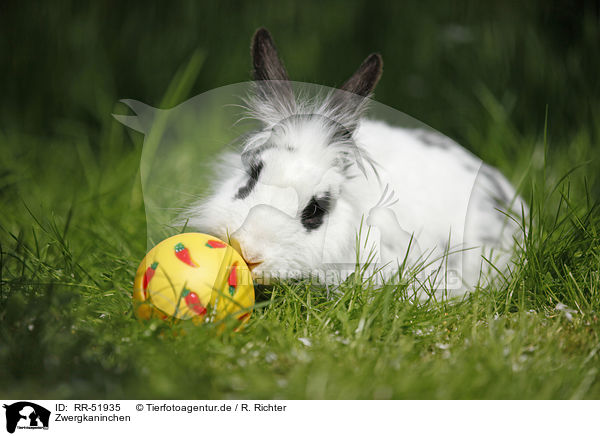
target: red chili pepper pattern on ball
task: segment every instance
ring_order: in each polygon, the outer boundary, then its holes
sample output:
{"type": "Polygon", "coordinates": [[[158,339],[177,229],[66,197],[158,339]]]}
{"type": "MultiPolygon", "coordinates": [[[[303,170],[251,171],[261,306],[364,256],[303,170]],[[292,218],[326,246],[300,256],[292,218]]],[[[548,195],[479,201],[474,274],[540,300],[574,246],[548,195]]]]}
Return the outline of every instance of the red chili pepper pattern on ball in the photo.
{"type": "Polygon", "coordinates": [[[213,240],[209,240],[206,244],[207,247],[212,248],[224,248],[228,245],[224,243],[219,241],[213,240]]]}
{"type": "Polygon", "coordinates": [[[198,266],[191,258],[189,250],[181,243],[177,243],[175,246],[175,256],[180,260],[188,265],[192,266],[193,267],[198,267],[198,266]]]}
{"type": "Polygon", "coordinates": [[[237,265],[235,262],[231,267],[229,278],[228,277],[229,291],[229,292],[232,297],[235,293],[235,292],[237,285],[237,265]]]}
{"type": "Polygon", "coordinates": [[[148,267],[144,274],[142,286],[143,288],[143,296],[145,300],[147,296],[145,291],[147,290],[149,283],[154,275],[158,265],[158,262],[153,262],[150,267],[148,267]]]}
{"type": "Polygon", "coordinates": [[[199,315],[204,315],[207,313],[207,309],[202,304],[199,299],[198,295],[194,292],[184,288],[183,292],[182,294],[187,305],[191,310],[199,315]]]}

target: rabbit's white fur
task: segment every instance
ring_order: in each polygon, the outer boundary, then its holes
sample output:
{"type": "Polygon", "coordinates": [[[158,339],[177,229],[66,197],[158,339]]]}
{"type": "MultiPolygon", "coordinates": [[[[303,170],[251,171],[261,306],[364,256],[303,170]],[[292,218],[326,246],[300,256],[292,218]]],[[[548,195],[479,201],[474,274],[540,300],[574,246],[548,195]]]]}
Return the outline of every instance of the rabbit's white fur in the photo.
{"type": "Polygon", "coordinates": [[[277,82],[265,82],[269,88],[257,88],[256,94],[248,100],[250,116],[260,120],[264,128],[246,137],[242,151],[222,155],[223,166],[217,171],[225,177],[215,184],[213,193],[190,207],[184,215],[189,227],[233,241],[247,261],[256,265],[252,273],[259,279],[266,277],[318,276],[330,282],[342,279],[353,271],[357,258],[357,237],[362,225],[363,245],[367,226],[372,227],[370,237],[379,236],[382,244],[376,244],[387,276],[407,259],[412,264],[428,265],[427,271],[437,271],[430,285],[451,295],[459,295],[472,288],[493,271],[483,257],[487,258],[501,271],[507,266],[519,226],[505,215],[509,202],[514,201],[514,210],[521,211],[522,202],[511,185],[500,172],[486,165],[452,140],[433,132],[395,127],[361,117],[367,99],[355,100],[353,105],[333,93],[320,101],[290,101],[289,89],[277,88],[277,82]],[[323,224],[312,229],[302,223],[303,212],[314,198],[325,199],[327,212],[323,216],[323,224]],[[383,191],[392,189],[397,201],[389,205],[379,204],[383,191]],[[447,274],[451,269],[459,274],[450,281],[447,274]]]}

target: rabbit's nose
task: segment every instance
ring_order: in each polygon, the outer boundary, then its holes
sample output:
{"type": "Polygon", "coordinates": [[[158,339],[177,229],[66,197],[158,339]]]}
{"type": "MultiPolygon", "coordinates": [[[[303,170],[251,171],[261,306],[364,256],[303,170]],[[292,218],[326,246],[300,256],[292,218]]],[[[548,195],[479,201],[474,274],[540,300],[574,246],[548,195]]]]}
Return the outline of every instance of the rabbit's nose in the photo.
{"type": "Polygon", "coordinates": [[[250,259],[246,254],[245,256],[244,251],[241,246],[241,245],[237,239],[232,237],[229,242],[230,242],[230,244],[242,257],[250,270],[251,271],[263,262],[262,260],[252,259],[250,259]]]}

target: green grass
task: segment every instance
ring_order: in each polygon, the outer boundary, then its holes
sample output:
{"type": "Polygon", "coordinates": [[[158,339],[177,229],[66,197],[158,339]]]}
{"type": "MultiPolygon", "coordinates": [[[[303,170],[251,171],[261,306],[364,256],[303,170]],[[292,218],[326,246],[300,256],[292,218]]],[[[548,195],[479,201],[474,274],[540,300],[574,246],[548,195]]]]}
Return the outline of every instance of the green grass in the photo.
{"type": "MultiPolygon", "coordinates": [[[[462,48],[443,53],[435,39],[420,39],[419,57],[406,54],[418,71],[442,71],[450,76],[430,82],[440,97],[413,104],[395,91],[393,78],[383,84],[381,100],[413,115],[432,114],[426,121],[457,138],[510,177],[530,204],[532,213],[522,249],[504,285],[481,290],[454,305],[436,301],[418,305],[405,299],[403,286],[373,289],[358,283],[343,283],[335,297],[327,298],[325,290],[305,284],[280,283],[262,296],[263,302],[242,332],[218,334],[216,326],[170,325],[161,321],[141,322],[133,317],[131,296],[134,273],[146,250],[146,224],[139,169],[143,138],[110,119],[110,113],[122,111],[117,98],[132,96],[108,89],[109,63],[92,68],[101,56],[86,53],[82,74],[69,89],[92,106],[59,109],[72,115],[52,119],[52,128],[29,129],[6,119],[0,131],[0,398],[299,398],[326,399],[413,398],[600,398],[600,319],[600,215],[598,211],[600,162],[597,155],[600,120],[596,87],[586,82],[591,66],[564,66],[539,27],[514,25],[530,33],[514,54],[506,47],[513,47],[512,18],[508,18],[475,28],[483,55],[471,63],[462,48]],[[504,92],[502,77],[485,74],[500,71],[506,56],[512,57],[524,80],[522,95],[514,84],[504,92]],[[105,80],[96,91],[86,84],[94,71],[104,71],[105,80]],[[451,83],[453,74],[468,75],[471,69],[483,79],[451,83]],[[453,68],[439,69],[438,60],[454,54],[453,68]],[[517,103],[528,92],[525,107],[517,103]],[[563,87],[569,77],[574,86],[563,87]]],[[[216,68],[214,53],[189,48],[183,63],[170,58],[171,74],[162,70],[151,88],[168,91],[151,97],[167,106],[217,84],[208,75],[216,68]]],[[[597,43],[598,25],[585,13],[579,43],[570,53],[576,60],[597,43]]],[[[412,6],[403,20],[422,20],[410,28],[417,36],[434,34],[436,15],[416,13],[412,6]]],[[[83,32],[100,26],[95,12],[85,16],[83,32]]],[[[337,23],[328,31],[333,35],[349,34],[349,25],[337,23]]],[[[19,110],[39,122],[41,106],[19,110]]],[[[288,48],[290,68],[305,64],[288,48]]],[[[136,70],[127,80],[148,80],[148,72],[136,70]]],[[[232,62],[236,71],[248,67],[236,54],[232,62]]],[[[248,29],[258,24],[251,18],[243,22],[248,29]]],[[[293,32],[282,39],[293,45],[293,32]]],[[[298,46],[316,49],[303,39],[298,46]]],[[[245,79],[229,75],[224,82],[245,79]]],[[[60,24],[59,14],[48,19],[60,24]]],[[[398,63],[389,61],[388,72],[398,63]]]]}
{"type": "Polygon", "coordinates": [[[18,136],[1,138],[15,143],[2,176],[2,195],[6,200],[1,219],[2,269],[0,304],[0,393],[4,397],[114,398],[118,397],[215,398],[594,398],[600,397],[599,361],[600,253],[600,223],[596,208],[585,189],[589,165],[561,178],[570,161],[565,155],[559,165],[555,156],[538,170],[531,168],[526,178],[533,216],[525,241],[526,249],[514,266],[506,285],[495,289],[483,289],[458,304],[430,303],[419,305],[405,299],[402,286],[371,290],[360,283],[343,284],[334,298],[327,298],[323,289],[304,284],[279,284],[265,295],[266,304],[256,310],[246,330],[219,335],[213,326],[172,326],[159,321],[143,323],[133,318],[131,296],[133,274],[145,251],[145,219],[137,169],[140,152],[139,137],[132,144],[119,125],[111,124],[105,136],[106,144],[122,141],[120,154],[111,153],[110,147],[94,158],[85,143],[78,143],[76,156],[61,155],[61,144],[52,145],[60,152],[44,156],[21,152],[17,143],[36,139],[18,136]],[[576,312],[555,309],[560,302],[576,312]],[[65,183],[65,173],[78,183],[65,183]]]}

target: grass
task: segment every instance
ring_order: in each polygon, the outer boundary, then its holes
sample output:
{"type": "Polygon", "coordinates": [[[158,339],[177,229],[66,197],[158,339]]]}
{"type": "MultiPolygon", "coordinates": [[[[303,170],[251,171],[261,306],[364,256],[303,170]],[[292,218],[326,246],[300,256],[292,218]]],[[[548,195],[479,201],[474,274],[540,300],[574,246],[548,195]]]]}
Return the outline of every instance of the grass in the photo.
{"type": "MultiPolygon", "coordinates": [[[[504,287],[481,290],[458,304],[434,303],[414,304],[402,297],[402,287],[373,289],[358,283],[343,284],[337,297],[328,299],[324,290],[305,284],[279,284],[263,296],[266,305],[257,309],[245,331],[220,335],[212,325],[174,327],[159,321],[141,323],[133,317],[131,299],[132,278],[145,250],[145,219],[137,169],[140,153],[139,136],[126,154],[111,155],[110,149],[92,159],[85,143],[79,143],[76,158],[57,153],[44,157],[19,151],[18,143],[32,138],[4,137],[2,141],[17,141],[2,176],[2,195],[6,200],[1,219],[2,269],[0,304],[0,375],[2,397],[103,398],[448,398],[598,398],[600,394],[599,364],[600,250],[600,224],[596,205],[584,189],[586,177],[576,177],[576,171],[560,179],[560,170],[531,169],[528,178],[532,216],[523,251],[504,287]],[[62,183],[65,172],[83,185],[62,183]]],[[[105,140],[129,142],[119,125],[111,125],[105,140]]]]}
{"type": "MultiPolygon", "coordinates": [[[[59,119],[52,133],[5,125],[0,130],[2,157],[0,171],[0,396],[4,398],[235,398],[387,399],[391,398],[484,399],[600,399],[600,319],[600,215],[598,211],[600,162],[597,157],[599,113],[590,105],[580,123],[552,136],[555,123],[562,128],[577,116],[537,100],[536,113],[527,118],[528,106],[514,113],[515,99],[479,83],[466,98],[455,93],[469,86],[451,88],[442,98],[460,103],[456,111],[433,116],[439,121],[449,117],[452,131],[479,154],[508,175],[528,201],[532,212],[523,248],[503,285],[482,290],[455,304],[439,302],[416,304],[403,298],[403,286],[374,289],[359,283],[344,283],[333,299],[323,289],[306,283],[282,283],[260,295],[263,302],[242,332],[218,334],[214,325],[173,327],[161,321],[141,322],[133,317],[131,294],[134,273],[146,250],[146,222],[139,167],[143,139],[109,118],[110,104],[123,96],[100,90],[102,106],[85,110],[100,113],[91,127],[76,117],[59,119]]],[[[193,50],[159,100],[168,106],[194,94],[194,81],[204,73],[206,52],[193,50]]],[[[551,55],[528,70],[528,56],[519,56],[530,81],[543,70],[558,75],[535,89],[550,89],[563,83],[568,74],[551,55]]],[[[481,40],[492,47],[480,66],[467,63],[469,69],[497,69],[502,37],[491,33],[481,40]]],[[[533,29],[531,38],[520,49],[530,54],[548,47],[533,29]]],[[[587,14],[583,50],[598,32],[587,14]]],[[[427,70],[431,65],[424,60],[418,66],[427,70]]],[[[437,42],[421,42],[437,48],[437,42]]],[[[576,76],[587,77],[583,68],[576,76]]]]}

